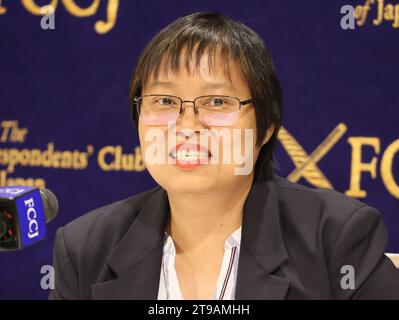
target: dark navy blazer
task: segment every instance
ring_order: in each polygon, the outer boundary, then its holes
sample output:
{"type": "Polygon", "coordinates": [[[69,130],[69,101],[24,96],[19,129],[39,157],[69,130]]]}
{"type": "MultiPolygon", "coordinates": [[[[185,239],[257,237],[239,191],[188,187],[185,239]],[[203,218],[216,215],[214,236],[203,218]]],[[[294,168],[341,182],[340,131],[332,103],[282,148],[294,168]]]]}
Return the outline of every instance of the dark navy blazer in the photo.
{"type": "MultiPolygon", "coordinates": [[[[364,203],[333,190],[309,188],[289,181],[276,174],[267,182],[254,182],[245,202],[236,289],[236,299],[399,299],[399,271],[384,254],[387,241],[386,228],[378,211],[364,203]],[[347,288],[347,285],[348,265],[353,271],[355,288],[347,288]]],[[[58,230],[54,247],[55,289],[51,291],[49,299],[157,299],[163,248],[164,232],[170,210],[166,191],[159,186],[151,190],[93,211],[79,218],[58,230]]]]}

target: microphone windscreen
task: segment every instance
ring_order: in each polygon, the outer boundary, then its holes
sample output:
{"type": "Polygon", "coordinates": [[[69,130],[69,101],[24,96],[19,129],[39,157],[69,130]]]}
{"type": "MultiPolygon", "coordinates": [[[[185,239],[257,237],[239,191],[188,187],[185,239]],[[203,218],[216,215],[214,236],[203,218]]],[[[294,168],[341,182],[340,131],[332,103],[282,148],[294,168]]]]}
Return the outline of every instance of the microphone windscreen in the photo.
{"type": "Polygon", "coordinates": [[[46,219],[46,223],[47,223],[54,219],[58,212],[59,206],[57,198],[54,194],[54,193],[47,189],[40,189],[40,193],[42,200],[44,208],[44,212],[46,219]]]}

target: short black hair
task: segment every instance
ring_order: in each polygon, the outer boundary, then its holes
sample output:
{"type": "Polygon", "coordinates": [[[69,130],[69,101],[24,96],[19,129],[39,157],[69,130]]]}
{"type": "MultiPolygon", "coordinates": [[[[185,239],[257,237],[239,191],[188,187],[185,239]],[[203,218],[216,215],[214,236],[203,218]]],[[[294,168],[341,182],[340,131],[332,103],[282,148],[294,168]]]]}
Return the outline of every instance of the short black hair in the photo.
{"type": "Polygon", "coordinates": [[[255,109],[257,131],[256,144],[260,147],[269,127],[274,125],[275,130],[267,143],[261,147],[259,156],[256,162],[254,176],[256,180],[269,180],[279,167],[274,155],[274,149],[277,142],[277,136],[282,123],[283,109],[281,88],[277,78],[271,56],[261,36],[244,24],[227,16],[217,13],[199,12],[179,18],[167,26],[156,35],[152,39],[141,53],[131,79],[129,91],[129,96],[132,118],[138,132],[138,114],[134,102],[134,98],[140,96],[143,86],[152,74],[156,77],[162,64],[166,68],[175,71],[179,71],[179,62],[183,49],[185,53],[185,65],[188,70],[191,59],[195,59],[198,68],[203,53],[209,53],[209,67],[213,68],[213,62],[216,52],[221,54],[225,63],[224,70],[229,76],[229,65],[232,60],[237,62],[242,73],[248,84],[255,109]]]}

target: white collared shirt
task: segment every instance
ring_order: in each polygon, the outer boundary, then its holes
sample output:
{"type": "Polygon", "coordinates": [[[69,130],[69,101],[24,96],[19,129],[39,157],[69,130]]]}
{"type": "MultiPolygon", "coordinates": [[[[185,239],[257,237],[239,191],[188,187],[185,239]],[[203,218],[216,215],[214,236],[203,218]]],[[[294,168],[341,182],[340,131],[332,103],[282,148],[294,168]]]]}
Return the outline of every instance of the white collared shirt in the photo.
{"type": "MultiPolygon", "coordinates": [[[[241,227],[235,231],[226,239],[224,247],[224,254],[221,268],[216,285],[216,287],[213,298],[215,300],[235,300],[235,291],[241,238],[241,227]]],[[[164,241],[162,263],[158,296],[158,300],[183,300],[175,268],[175,261],[176,253],[173,239],[166,232],[164,241]]]]}

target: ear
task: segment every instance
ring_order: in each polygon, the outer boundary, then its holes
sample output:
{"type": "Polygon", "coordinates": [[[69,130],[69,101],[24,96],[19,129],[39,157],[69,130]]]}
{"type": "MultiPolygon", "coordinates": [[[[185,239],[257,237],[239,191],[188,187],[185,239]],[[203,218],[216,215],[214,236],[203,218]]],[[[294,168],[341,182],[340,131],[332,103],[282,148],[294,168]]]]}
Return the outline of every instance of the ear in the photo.
{"type": "Polygon", "coordinates": [[[265,137],[263,141],[262,142],[262,146],[266,144],[269,140],[273,134],[275,129],[275,125],[273,123],[268,129],[265,137]]]}

